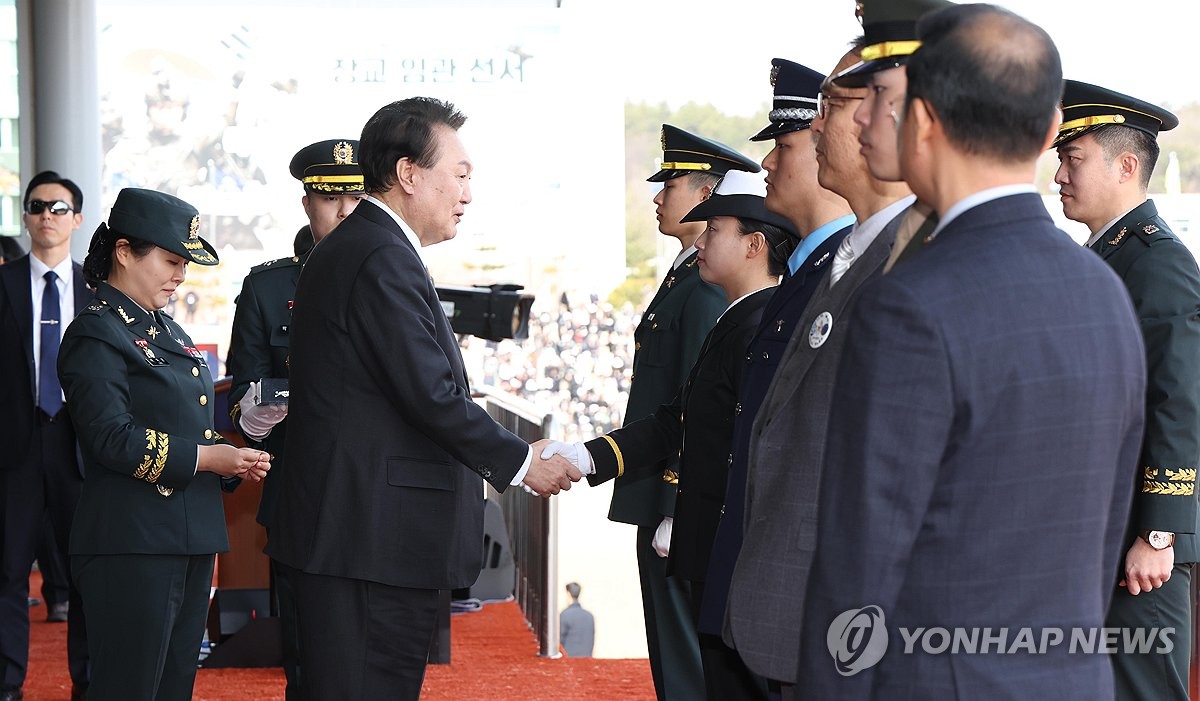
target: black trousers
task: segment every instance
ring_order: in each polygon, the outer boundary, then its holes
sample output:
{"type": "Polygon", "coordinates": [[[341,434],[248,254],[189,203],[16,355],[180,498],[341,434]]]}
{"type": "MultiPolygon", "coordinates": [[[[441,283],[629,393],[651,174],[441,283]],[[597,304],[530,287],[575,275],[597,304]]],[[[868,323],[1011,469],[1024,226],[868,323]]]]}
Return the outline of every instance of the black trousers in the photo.
{"type": "Polygon", "coordinates": [[[439,590],[397,587],[356,579],[310,574],[281,564],[293,586],[296,597],[304,698],[313,701],[336,699],[387,699],[391,701],[417,701],[421,691],[431,641],[435,629],[439,590]]]}
{"type": "Polygon", "coordinates": [[[270,562],[271,583],[275,601],[276,611],[280,626],[282,662],[286,680],[286,688],[285,697],[286,701],[297,701],[304,698],[302,690],[300,659],[299,634],[294,586],[288,576],[288,568],[272,558],[270,562]]]}
{"type": "MultiPolygon", "coordinates": [[[[0,551],[0,688],[15,688],[23,685],[27,672],[30,623],[27,603],[30,573],[47,514],[52,522],[57,548],[67,553],[72,523],[82,484],[77,461],[75,435],[65,408],[54,420],[39,411],[28,459],[14,469],[0,470],[0,551]]],[[[89,675],[86,625],[83,606],[74,587],[70,587],[68,593],[70,606],[67,647],[69,672],[74,684],[86,685],[89,675]]]]}
{"type": "Polygon", "coordinates": [[[1170,653],[1116,654],[1110,656],[1113,663],[1116,699],[1123,701],[1128,700],[1153,699],[1157,701],[1188,701],[1191,630],[1190,587],[1192,565],[1188,564],[1176,564],[1168,581],[1160,588],[1134,596],[1124,588],[1119,588],[1114,594],[1105,625],[1111,627],[1136,629],[1173,628],[1173,649],[1170,653]]]}
{"type": "MultiPolygon", "coordinates": [[[[735,649],[728,646],[719,635],[699,633],[699,644],[707,701],[768,701],[768,681],[749,669],[735,649]]],[[[704,590],[703,582],[692,581],[691,585],[692,611],[694,620],[698,621],[704,590]]]]}
{"type": "Polygon", "coordinates": [[[658,525],[653,526],[637,526],[636,547],[650,666],[658,701],[693,701],[704,698],[704,677],[697,634],[691,610],[690,585],[684,579],[666,575],[666,559],[659,556],[653,549],[653,537],[658,525]]]}
{"type": "Polygon", "coordinates": [[[88,644],[92,663],[92,678],[87,697],[89,701],[187,701],[191,698],[209,602],[215,555],[172,555],[116,554],[112,555],[74,555],[70,558],[73,575],[83,598],[90,629],[88,644]]]}

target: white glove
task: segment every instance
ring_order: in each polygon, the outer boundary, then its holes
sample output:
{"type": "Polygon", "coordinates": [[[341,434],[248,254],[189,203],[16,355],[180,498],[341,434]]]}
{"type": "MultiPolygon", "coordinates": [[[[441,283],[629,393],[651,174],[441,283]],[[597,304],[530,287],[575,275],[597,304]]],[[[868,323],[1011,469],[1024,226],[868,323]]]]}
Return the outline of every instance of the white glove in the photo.
{"type": "Polygon", "coordinates": [[[540,456],[542,460],[546,460],[556,454],[561,455],[585,475],[594,474],[595,468],[590,454],[582,442],[567,444],[557,441],[552,441],[545,446],[540,456]]]}
{"type": "Polygon", "coordinates": [[[669,553],[672,534],[673,521],[673,517],[665,517],[656,530],[653,539],[652,544],[655,551],[660,557],[664,558],[668,557],[669,553]]]}
{"type": "Polygon", "coordinates": [[[260,381],[250,382],[250,387],[239,402],[240,412],[239,422],[245,434],[250,438],[257,441],[261,441],[267,437],[274,426],[286,418],[288,411],[287,405],[265,405],[257,403],[257,399],[260,395],[260,381]]]}

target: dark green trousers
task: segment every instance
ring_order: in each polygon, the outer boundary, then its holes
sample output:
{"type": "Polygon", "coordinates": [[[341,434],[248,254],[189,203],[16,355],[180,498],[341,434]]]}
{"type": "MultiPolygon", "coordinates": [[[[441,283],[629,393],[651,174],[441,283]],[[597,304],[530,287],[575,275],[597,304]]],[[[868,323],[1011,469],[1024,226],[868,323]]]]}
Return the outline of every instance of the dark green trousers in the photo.
{"type": "Polygon", "coordinates": [[[91,681],[87,698],[92,701],[186,701],[191,699],[208,606],[213,571],[214,555],[74,555],[71,559],[72,571],[81,595],[88,624],[88,646],[91,659],[91,681]]]}
{"type": "Polygon", "coordinates": [[[1170,637],[1174,649],[1168,653],[1125,654],[1120,652],[1112,656],[1116,694],[1118,701],[1138,701],[1152,699],[1156,701],[1188,701],[1188,692],[1191,636],[1190,596],[1191,564],[1175,564],[1171,577],[1161,588],[1133,596],[1123,587],[1116,591],[1107,617],[1106,626],[1121,628],[1161,629],[1174,628],[1174,634],[1170,637]]]}

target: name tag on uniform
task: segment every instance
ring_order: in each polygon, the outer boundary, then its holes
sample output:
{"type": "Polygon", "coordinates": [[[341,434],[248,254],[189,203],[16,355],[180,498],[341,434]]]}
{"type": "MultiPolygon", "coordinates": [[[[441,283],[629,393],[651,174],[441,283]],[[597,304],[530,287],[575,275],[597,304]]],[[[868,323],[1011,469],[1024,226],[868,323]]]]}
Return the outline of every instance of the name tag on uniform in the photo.
{"type": "Polygon", "coordinates": [[[168,366],[168,361],[164,358],[156,355],[153,350],[145,339],[136,339],[134,342],[137,347],[142,350],[149,365],[156,367],[168,366]]]}

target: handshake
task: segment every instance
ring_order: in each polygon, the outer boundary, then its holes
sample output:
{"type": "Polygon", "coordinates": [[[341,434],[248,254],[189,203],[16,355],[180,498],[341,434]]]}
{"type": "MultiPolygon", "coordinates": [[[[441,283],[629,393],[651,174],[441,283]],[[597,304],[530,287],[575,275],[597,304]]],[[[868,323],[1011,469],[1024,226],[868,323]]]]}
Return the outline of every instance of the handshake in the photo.
{"type": "Polygon", "coordinates": [[[530,466],[520,486],[528,493],[548,497],[563,490],[570,490],[572,482],[577,482],[585,475],[595,473],[591,457],[582,443],[567,444],[557,441],[544,439],[531,444],[533,453],[530,466]]]}

